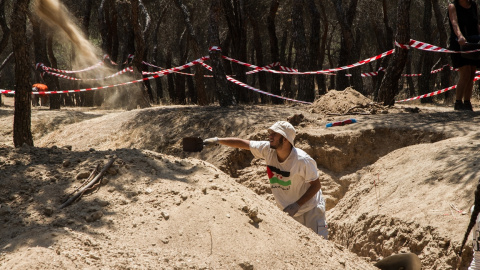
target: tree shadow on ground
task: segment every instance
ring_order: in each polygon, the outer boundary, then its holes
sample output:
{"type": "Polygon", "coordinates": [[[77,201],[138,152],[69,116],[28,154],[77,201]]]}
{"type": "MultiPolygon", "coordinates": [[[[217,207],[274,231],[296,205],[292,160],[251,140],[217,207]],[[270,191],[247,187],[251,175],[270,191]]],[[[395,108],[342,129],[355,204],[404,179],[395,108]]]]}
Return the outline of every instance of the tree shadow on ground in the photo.
{"type": "Polygon", "coordinates": [[[200,168],[183,161],[173,161],[169,158],[157,153],[146,153],[142,150],[132,149],[119,149],[112,151],[89,151],[77,152],[71,151],[66,148],[38,148],[25,146],[21,148],[0,147],[0,252],[12,252],[23,246],[33,247],[37,246],[48,247],[55,243],[56,235],[68,234],[74,231],[92,235],[96,234],[95,229],[101,227],[110,227],[117,214],[116,209],[117,205],[134,203],[138,194],[135,190],[135,185],[140,181],[158,181],[189,182],[188,176],[200,168]],[[113,167],[114,171],[104,177],[104,183],[90,194],[82,196],[79,200],[62,209],[58,208],[68,197],[84,180],[77,180],[76,176],[82,172],[88,172],[100,164],[102,169],[109,159],[116,157],[113,167]],[[94,214],[101,212],[101,218],[95,219],[94,214]],[[94,219],[88,222],[89,217],[94,219]]]}

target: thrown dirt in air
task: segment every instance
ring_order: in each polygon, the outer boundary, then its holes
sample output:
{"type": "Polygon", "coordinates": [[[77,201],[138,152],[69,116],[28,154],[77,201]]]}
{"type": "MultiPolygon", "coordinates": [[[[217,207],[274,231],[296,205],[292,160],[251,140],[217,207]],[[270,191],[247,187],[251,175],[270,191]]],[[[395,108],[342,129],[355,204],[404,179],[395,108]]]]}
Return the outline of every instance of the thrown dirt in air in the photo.
{"type": "MultiPolygon", "coordinates": [[[[71,18],[74,18],[63,4],[57,0],[36,0],[34,5],[35,11],[39,18],[49,25],[55,32],[61,34],[57,36],[67,39],[63,42],[71,42],[74,46],[75,54],[75,59],[72,65],[74,70],[84,69],[100,63],[99,55],[101,55],[100,49],[96,48],[85,36],[83,32],[71,18]]],[[[78,72],[74,77],[84,80],[82,86],[94,88],[102,85],[98,82],[107,83],[111,85],[127,82],[133,80],[133,76],[124,73],[121,77],[107,77],[119,71],[104,65],[100,65],[93,69],[82,72],[78,72]],[[106,82],[101,81],[102,78],[107,78],[106,82]]],[[[110,93],[108,98],[105,102],[105,106],[110,107],[119,107],[118,103],[119,95],[123,94],[116,91],[115,94],[110,93]]],[[[139,92],[141,97],[141,92],[139,92]]]]}
{"type": "Polygon", "coordinates": [[[77,59],[85,64],[95,64],[98,60],[95,53],[95,48],[85,37],[82,32],[72,21],[66,8],[57,0],[37,0],[34,5],[36,14],[45,22],[54,28],[60,28],[66,36],[75,46],[79,54],[77,59]]]}

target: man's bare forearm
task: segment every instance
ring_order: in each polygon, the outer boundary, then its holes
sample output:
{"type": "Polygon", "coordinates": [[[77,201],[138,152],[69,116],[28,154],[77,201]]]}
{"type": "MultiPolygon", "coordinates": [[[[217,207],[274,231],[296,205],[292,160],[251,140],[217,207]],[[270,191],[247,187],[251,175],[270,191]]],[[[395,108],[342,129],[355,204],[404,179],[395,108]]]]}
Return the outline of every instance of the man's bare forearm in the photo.
{"type": "Polygon", "coordinates": [[[222,145],[225,145],[231,147],[243,149],[248,150],[250,150],[249,144],[250,146],[250,141],[248,140],[237,138],[218,138],[218,143],[222,145]]]}
{"type": "Polygon", "coordinates": [[[304,194],[297,202],[301,207],[304,204],[314,196],[321,188],[321,184],[318,178],[317,180],[310,182],[310,186],[311,185],[304,194]]]}

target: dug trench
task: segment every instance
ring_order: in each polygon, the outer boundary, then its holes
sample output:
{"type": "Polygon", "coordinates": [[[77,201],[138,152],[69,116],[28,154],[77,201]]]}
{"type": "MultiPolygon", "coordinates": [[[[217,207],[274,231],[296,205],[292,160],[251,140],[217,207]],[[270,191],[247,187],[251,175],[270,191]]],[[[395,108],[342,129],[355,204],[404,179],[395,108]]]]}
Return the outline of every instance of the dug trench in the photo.
{"type": "MultiPolygon", "coordinates": [[[[393,217],[381,209],[382,205],[397,200],[396,196],[384,196],[378,199],[381,182],[372,183],[372,174],[375,170],[375,164],[384,157],[393,152],[411,148],[416,145],[429,145],[433,148],[439,147],[435,144],[450,138],[446,133],[418,129],[382,127],[316,135],[310,133],[298,133],[295,146],[302,149],[315,159],[319,168],[323,194],[326,200],[330,240],[347,248],[352,252],[370,261],[375,261],[388,256],[404,252],[411,252],[417,254],[422,262],[424,269],[442,269],[455,268],[457,261],[455,253],[459,238],[452,239],[444,234],[434,225],[409,219],[405,216],[393,217]],[[372,194],[376,201],[376,211],[370,210],[364,213],[356,214],[357,218],[344,219],[345,216],[355,216],[349,212],[355,211],[351,205],[356,203],[353,198],[372,194]]],[[[254,158],[250,151],[225,149],[228,153],[223,163],[219,166],[221,170],[235,178],[237,182],[243,184],[268,200],[274,201],[267,181],[262,181],[267,178],[263,161],[254,158]]],[[[463,261],[468,263],[471,259],[471,248],[467,247],[463,261]]],[[[265,134],[259,133],[252,136],[251,139],[263,139],[265,134]]],[[[417,198],[420,204],[423,198],[417,198]]],[[[373,173],[373,179],[378,181],[373,173]]]]}
{"type": "MultiPolygon", "coordinates": [[[[341,120],[347,116],[332,116],[316,112],[316,107],[296,106],[243,106],[231,108],[184,106],[168,106],[128,111],[110,111],[96,110],[91,113],[73,110],[49,111],[48,116],[34,110],[32,124],[36,147],[23,149],[6,146],[0,156],[0,179],[6,188],[1,190],[0,203],[5,211],[2,215],[4,243],[17,243],[0,253],[0,261],[16,262],[30,252],[22,239],[36,239],[38,231],[55,234],[63,240],[43,242],[41,250],[66,263],[72,261],[63,254],[74,254],[77,269],[90,264],[111,269],[120,264],[134,268],[141,265],[156,269],[161,265],[206,265],[215,269],[227,269],[226,263],[266,269],[274,262],[281,268],[304,269],[369,269],[377,259],[400,252],[415,252],[421,259],[425,269],[453,269],[456,262],[455,254],[463,237],[469,218],[456,210],[468,211],[480,174],[480,156],[480,136],[477,130],[480,120],[476,113],[458,113],[435,108],[422,107],[419,113],[413,113],[400,107],[389,108],[388,113],[355,116],[359,123],[337,128],[325,128],[326,122],[341,120]],[[277,121],[301,113],[306,117],[296,128],[298,133],[296,146],[308,152],[317,161],[323,192],[327,201],[331,241],[316,240],[275,207],[266,178],[264,161],[253,158],[249,152],[223,147],[216,147],[197,153],[183,153],[181,146],[182,138],[187,136],[216,137],[236,137],[259,140],[266,139],[266,127],[277,121]],[[75,177],[113,154],[117,156],[116,167],[118,174],[109,176],[108,185],[61,212],[49,216],[44,213],[60,202],[59,196],[70,192],[82,182],[75,177]],[[258,216],[264,220],[258,227],[252,226],[243,210],[245,204],[251,209],[258,209],[258,216]],[[72,229],[81,241],[80,249],[56,230],[65,227],[72,229]],[[300,249],[302,256],[295,256],[287,252],[276,258],[269,251],[272,246],[276,247],[300,249]],[[86,222],[85,217],[98,212],[105,214],[98,221],[86,222]],[[261,246],[262,254],[249,248],[239,253],[246,246],[261,246]],[[289,232],[284,234],[273,233],[280,225],[289,232]],[[96,243],[93,249],[86,244],[84,237],[96,243]],[[59,125],[49,125],[50,119],[59,119],[59,125]],[[219,241],[219,235],[229,237],[230,241],[219,241]],[[107,256],[99,255],[98,251],[115,253],[107,256]],[[247,245],[238,243],[247,238],[251,240],[247,245]],[[152,150],[161,156],[151,158],[152,150]],[[170,213],[167,222],[162,212],[170,213]],[[150,254],[145,259],[139,254],[150,254]]],[[[13,122],[13,108],[0,120],[7,124],[0,131],[6,145],[12,144],[7,122],[13,122]]],[[[464,251],[463,266],[469,262],[472,252],[469,243],[464,251]]],[[[4,269],[13,269],[6,264],[4,269]]]]}

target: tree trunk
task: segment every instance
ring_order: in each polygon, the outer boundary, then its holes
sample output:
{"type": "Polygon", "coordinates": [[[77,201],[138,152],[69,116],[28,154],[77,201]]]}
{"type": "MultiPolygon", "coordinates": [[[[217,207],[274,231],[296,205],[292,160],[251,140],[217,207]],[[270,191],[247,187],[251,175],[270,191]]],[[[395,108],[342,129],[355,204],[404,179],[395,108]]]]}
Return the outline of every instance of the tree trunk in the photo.
{"type": "MultiPolygon", "coordinates": [[[[439,45],[443,48],[447,48],[447,32],[443,20],[444,12],[439,5],[438,0],[431,0],[432,2],[433,9],[439,35],[439,45]]],[[[440,54],[441,59],[440,64],[443,68],[441,72],[441,88],[443,89],[448,87],[452,85],[452,73],[448,67],[449,61],[447,54],[440,54]]],[[[446,103],[453,103],[453,96],[450,91],[445,92],[445,99],[446,103]]]]}
{"type": "MultiPolygon", "coordinates": [[[[191,38],[193,50],[195,57],[201,57],[200,48],[200,42],[198,38],[192,23],[191,19],[191,15],[187,7],[183,4],[182,0],[175,0],[176,5],[180,8],[184,16],[184,20],[191,38]]],[[[191,96],[198,100],[198,104],[203,106],[208,104],[208,100],[206,94],[204,78],[205,73],[203,67],[198,64],[195,68],[195,77],[196,95],[191,96]]]]}
{"type": "MultiPolygon", "coordinates": [[[[330,69],[331,68],[334,68],[338,65],[335,65],[334,60],[332,54],[332,44],[333,38],[335,34],[335,29],[332,29],[329,39],[327,43],[326,52],[327,50],[327,56],[330,69]]],[[[330,75],[329,85],[328,89],[335,89],[335,77],[331,76],[330,75]]]]}
{"type": "Polygon", "coordinates": [[[8,26],[5,15],[5,4],[6,0],[0,0],[0,26],[3,34],[1,39],[0,42],[0,54],[4,51],[8,44],[10,37],[11,32],[8,26]]]}
{"type": "MultiPolygon", "coordinates": [[[[49,60],[51,67],[56,68],[58,68],[58,63],[53,51],[53,36],[51,32],[48,36],[47,41],[47,51],[49,60]]],[[[60,109],[62,104],[62,96],[67,95],[65,94],[53,94],[55,95],[50,95],[50,108],[51,110],[60,109]]],[[[54,87],[53,89],[60,89],[60,85],[59,82],[58,77],[53,77],[52,80],[54,87]]]]}
{"type": "MultiPolygon", "coordinates": [[[[100,46],[101,46],[103,53],[107,54],[114,61],[115,61],[112,55],[112,36],[113,32],[109,31],[109,26],[113,23],[110,21],[109,10],[114,10],[114,8],[111,4],[111,0],[101,0],[98,10],[98,22],[99,30],[102,42],[100,46]]],[[[94,104],[97,106],[101,106],[105,98],[105,91],[95,91],[94,98],[94,104]]],[[[85,28],[87,33],[88,29],[89,28],[85,28]]]]}
{"type": "MultiPolygon", "coordinates": [[[[34,50],[35,63],[42,63],[47,66],[52,67],[48,57],[47,46],[47,38],[48,34],[45,30],[45,25],[38,17],[34,16],[30,16],[30,21],[32,25],[33,34],[34,50]]],[[[43,71],[37,69],[35,73],[35,83],[45,83],[48,87],[49,91],[54,91],[58,90],[55,80],[56,76],[46,75],[42,78],[41,74],[43,71]]],[[[48,102],[53,96],[57,96],[58,94],[52,95],[36,95],[32,97],[33,101],[33,105],[39,105],[39,101],[41,100],[42,106],[46,106],[48,102]]],[[[50,101],[50,109],[60,109],[56,106],[60,105],[56,103],[53,107],[50,101]]]]}
{"type": "MultiPolygon", "coordinates": [[[[332,0],[333,5],[334,3],[337,19],[341,28],[341,46],[340,48],[338,65],[343,66],[351,64],[357,60],[359,60],[354,57],[358,55],[358,50],[356,46],[355,38],[353,32],[353,23],[356,13],[356,9],[358,0],[350,0],[348,7],[345,9],[342,0],[332,0]]],[[[342,71],[337,72],[336,81],[336,86],[337,90],[342,90],[349,86],[350,86],[349,78],[345,76],[346,72],[342,71]]],[[[353,80],[353,85],[356,90],[363,93],[363,85],[357,80],[353,80]]],[[[360,74],[358,69],[352,72],[360,74]]]]}
{"type": "MultiPolygon", "coordinates": [[[[122,57],[127,57],[130,55],[135,53],[135,36],[134,31],[132,27],[132,23],[131,16],[132,18],[131,9],[131,5],[124,1],[117,1],[117,9],[119,14],[118,18],[121,22],[122,29],[118,30],[122,33],[121,38],[122,38],[121,43],[122,47],[121,52],[122,57]]],[[[121,58],[121,63],[125,62],[129,63],[129,59],[121,58]]],[[[122,68],[126,67],[123,64],[121,67],[122,68]]]]}
{"type": "MultiPolygon", "coordinates": [[[[322,1],[319,1],[321,18],[323,29],[322,37],[321,38],[319,54],[319,58],[318,62],[320,69],[323,69],[323,65],[325,60],[326,48],[327,42],[328,40],[329,24],[326,12],[325,13],[325,8],[322,1]]],[[[317,76],[318,92],[319,95],[323,95],[327,93],[326,76],[324,75],[319,75],[321,76],[317,76]]]]}
{"type": "MultiPolygon", "coordinates": [[[[412,77],[408,76],[410,77],[406,77],[407,85],[408,89],[408,93],[409,97],[413,97],[415,94],[415,85],[412,77]]],[[[411,58],[412,60],[411,53],[407,58],[405,70],[407,74],[412,74],[412,63],[411,58]]]]}
{"type": "MultiPolygon", "coordinates": [[[[259,18],[261,18],[261,15],[257,13],[255,6],[258,2],[249,0],[248,3],[247,9],[250,10],[247,14],[249,22],[252,27],[253,37],[253,48],[255,52],[255,61],[257,66],[264,66],[265,64],[263,51],[262,36],[260,31],[261,27],[259,25],[259,18]]],[[[258,76],[259,88],[266,92],[268,91],[266,73],[264,72],[260,72],[256,74],[258,76]]],[[[268,96],[262,94],[260,96],[262,103],[266,103],[268,96]]]]}
{"type": "Polygon", "coordinates": [[[82,25],[85,32],[86,37],[88,40],[89,34],[89,29],[90,23],[91,13],[93,2],[93,0],[85,0],[87,1],[83,1],[82,3],[85,7],[83,11],[83,15],[81,19],[82,25]]]}
{"type": "MultiPolygon", "coordinates": [[[[134,76],[139,79],[143,77],[142,73],[143,69],[143,62],[145,51],[145,38],[144,33],[141,28],[139,15],[141,2],[140,0],[131,0],[132,10],[132,15],[131,22],[133,25],[134,36],[135,46],[135,56],[132,63],[134,71],[134,76]]],[[[128,109],[134,109],[138,107],[145,108],[150,106],[148,99],[149,99],[147,90],[145,84],[141,83],[133,84],[130,92],[129,90],[129,104],[128,109]]]]}
{"type": "MultiPolygon", "coordinates": [[[[433,91],[430,87],[431,73],[431,69],[433,65],[433,53],[426,52],[422,55],[421,68],[421,72],[422,76],[419,77],[419,84],[418,82],[419,90],[419,94],[425,94],[433,91]]],[[[431,23],[432,15],[432,6],[431,1],[427,0],[424,3],[424,10],[422,28],[425,42],[428,43],[433,44],[432,29],[431,23]]],[[[423,103],[432,103],[433,99],[430,97],[419,100],[423,103]]]]}
{"type": "MultiPolygon", "coordinates": [[[[186,92],[185,79],[185,75],[180,74],[176,74],[175,79],[175,87],[176,95],[175,103],[185,105],[186,103],[186,92]]],[[[187,38],[186,31],[184,30],[180,38],[178,43],[176,43],[174,48],[171,49],[177,53],[178,53],[179,65],[182,65],[186,63],[188,53],[187,38]]]]}
{"type": "MultiPolygon", "coordinates": [[[[167,76],[168,88],[169,98],[171,103],[172,103],[176,100],[175,85],[174,80],[174,76],[179,76],[175,74],[171,74],[167,76]]],[[[167,69],[172,67],[172,52],[170,49],[167,53],[166,62],[166,67],[167,69]]]]}
{"type": "MultiPolygon", "coordinates": [[[[270,10],[269,14],[267,18],[267,26],[269,37],[270,43],[270,47],[271,59],[272,63],[278,62],[280,61],[279,44],[278,39],[276,33],[276,29],[275,20],[279,5],[279,0],[272,0],[270,6],[270,10]]],[[[281,77],[276,74],[270,74],[271,78],[271,82],[270,93],[277,95],[281,95],[280,86],[280,81],[281,77]]],[[[279,104],[283,103],[283,100],[277,98],[272,99],[272,103],[279,104]]]]}
{"type": "MultiPolygon", "coordinates": [[[[391,47],[393,44],[393,29],[390,27],[389,22],[387,0],[382,0],[382,7],[383,15],[384,29],[379,29],[376,34],[379,47],[382,53],[391,49],[391,47]]],[[[374,100],[378,100],[378,94],[380,87],[382,81],[385,73],[380,71],[376,79],[374,94],[374,100]]],[[[379,65],[377,67],[377,71],[381,67],[386,68],[389,62],[389,58],[384,58],[379,61],[379,65]]],[[[373,26],[373,30],[377,27],[373,26]]]]}
{"type": "Polygon", "coordinates": [[[16,84],[15,91],[15,106],[14,117],[13,138],[14,146],[19,147],[25,144],[33,146],[33,139],[31,131],[31,97],[32,87],[30,73],[30,64],[27,44],[26,27],[26,16],[30,0],[16,0],[13,4],[12,20],[11,24],[12,36],[12,42],[14,50],[15,62],[15,80],[16,84]]]}
{"type": "MultiPolygon", "coordinates": [[[[164,8],[156,24],[155,29],[153,35],[153,41],[152,39],[153,46],[152,59],[153,59],[152,63],[158,66],[160,62],[161,57],[161,53],[159,49],[158,48],[158,44],[159,28],[163,19],[166,8],[164,8]]],[[[162,98],[163,99],[164,97],[163,92],[162,77],[155,79],[156,85],[156,103],[159,104],[162,98]]]]}
{"type": "MultiPolygon", "coordinates": [[[[244,0],[222,0],[226,19],[232,42],[231,58],[245,62],[247,61],[247,33],[246,29],[244,0]]],[[[246,82],[246,73],[247,69],[244,65],[234,64],[233,69],[236,79],[242,82],[246,82]]],[[[242,87],[237,85],[233,85],[239,102],[248,102],[249,92],[242,87]]]]}
{"type": "MultiPolygon", "coordinates": [[[[303,19],[303,7],[305,3],[305,0],[298,0],[294,1],[292,11],[293,33],[292,37],[294,41],[294,45],[296,53],[296,60],[299,71],[308,71],[310,66],[309,59],[309,55],[307,49],[307,43],[305,33],[305,29],[303,19]]],[[[297,95],[299,100],[307,101],[312,102],[315,97],[315,91],[312,76],[298,76],[298,91],[297,95]]]]}
{"type": "MultiPolygon", "coordinates": [[[[229,32],[227,32],[227,34],[225,38],[221,44],[222,54],[227,55],[231,55],[230,50],[230,46],[232,42],[231,36],[229,32]]],[[[225,59],[223,61],[222,60],[225,71],[225,73],[228,75],[232,75],[233,73],[232,66],[232,62],[229,61],[225,59]]],[[[232,89],[234,89],[233,86],[232,89]]]]}
{"type": "MultiPolygon", "coordinates": [[[[186,76],[185,79],[186,79],[187,89],[187,103],[195,104],[199,103],[198,102],[197,92],[195,88],[194,78],[191,76],[186,76]]],[[[184,72],[188,73],[192,72],[192,68],[188,68],[184,70],[186,71],[184,72]]]]}
{"type": "MultiPolygon", "coordinates": [[[[281,63],[286,65],[288,67],[292,66],[292,60],[291,62],[292,55],[293,41],[292,41],[287,44],[288,36],[288,31],[284,31],[284,36],[283,34],[280,49],[280,55],[281,63]]],[[[292,88],[292,75],[287,75],[287,74],[282,76],[283,83],[282,87],[282,91],[283,95],[290,98],[294,98],[292,88]]]]}
{"type": "Polygon", "coordinates": [[[111,14],[109,18],[110,18],[110,22],[107,26],[109,30],[109,32],[111,36],[112,49],[107,53],[109,54],[111,59],[116,62],[118,61],[119,47],[118,25],[118,14],[117,10],[115,6],[115,0],[110,0],[110,5],[109,3],[111,14]]]}
{"type": "MultiPolygon", "coordinates": [[[[10,30],[6,21],[5,14],[5,4],[6,0],[0,0],[0,26],[2,30],[3,35],[0,41],[0,54],[2,53],[7,46],[10,38],[10,30]]],[[[8,61],[13,55],[14,54],[10,54],[2,64],[0,68],[0,76],[1,74],[1,70],[8,61]]],[[[2,99],[0,94],[0,107],[2,104],[2,99]]],[[[1,75],[0,78],[1,80],[1,75]]]]}
{"type": "MultiPolygon", "coordinates": [[[[396,47],[395,52],[387,69],[379,90],[379,100],[384,103],[384,105],[395,105],[395,96],[398,92],[398,82],[408,57],[408,50],[396,47]]],[[[410,37],[410,31],[409,12],[411,0],[401,0],[398,2],[397,13],[397,20],[398,20],[395,40],[402,44],[408,44],[410,37]]]]}
{"type": "MultiPolygon", "coordinates": [[[[209,54],[212,64],[214,77],[216,88],[216,92],[219,102],[220,106],[224,107],[233,105],[237,104],[231,90],[230,86],[227,80],[226,75],[221,56],[221,51],[215,50],[210,50],[209,54]]],[[[216,46],[220,45],[219,31],[218,26],[218,22],[220,15],[221,4],[220,0],[211,0],[210,13],[209,40],[210,47],[216,46]]]]}
{"type": "MultiPolygon", "coordinates": [[[[85,33],[85,36],[88,40],[89,34],[89,29],[92,5],[92,0],[88,0],[83,4],[85,4],[85,8],[83,11],[83,15],[81,19],[82,24],[84,33],[85,33]]],[[[88,91],[84,93],[84,95],[85,100],[84,105],[88,107],[93,107],[95,102],[94,97],[97,93],[95,93],[99,91],[88,91]]],[[[82,88],[92,87],[90,83],[84,83],[80,85],[82,86],[82,88]]]]}
{"type": "MultiPolygon", "coordinates": [[[[313,71],[316,70],[320,70],[319,64],[321,68],[320,57],[321,52],[320,49],[320,36],[321,38],[320,29],[320,13],[316,5],[314,0],[307,0],[308,8],[310,13],[310,17],[311,24],[310,31],[309,54],[310,54],[309,59],[310,61],[309,66],[309,70],[313,71]]],[[[313,92],[313,97],[312,102],[315,98],[316,93],[315,90],[315,84],[313,79],[312,86],[312,90],[308,90],[313,92]]],[[[326,76],[322,74],[322,75],[311,76],[315,79],[323,78],[326,76]]],[[[318,87],[320,88],[320,84],[318,87]]]]}

